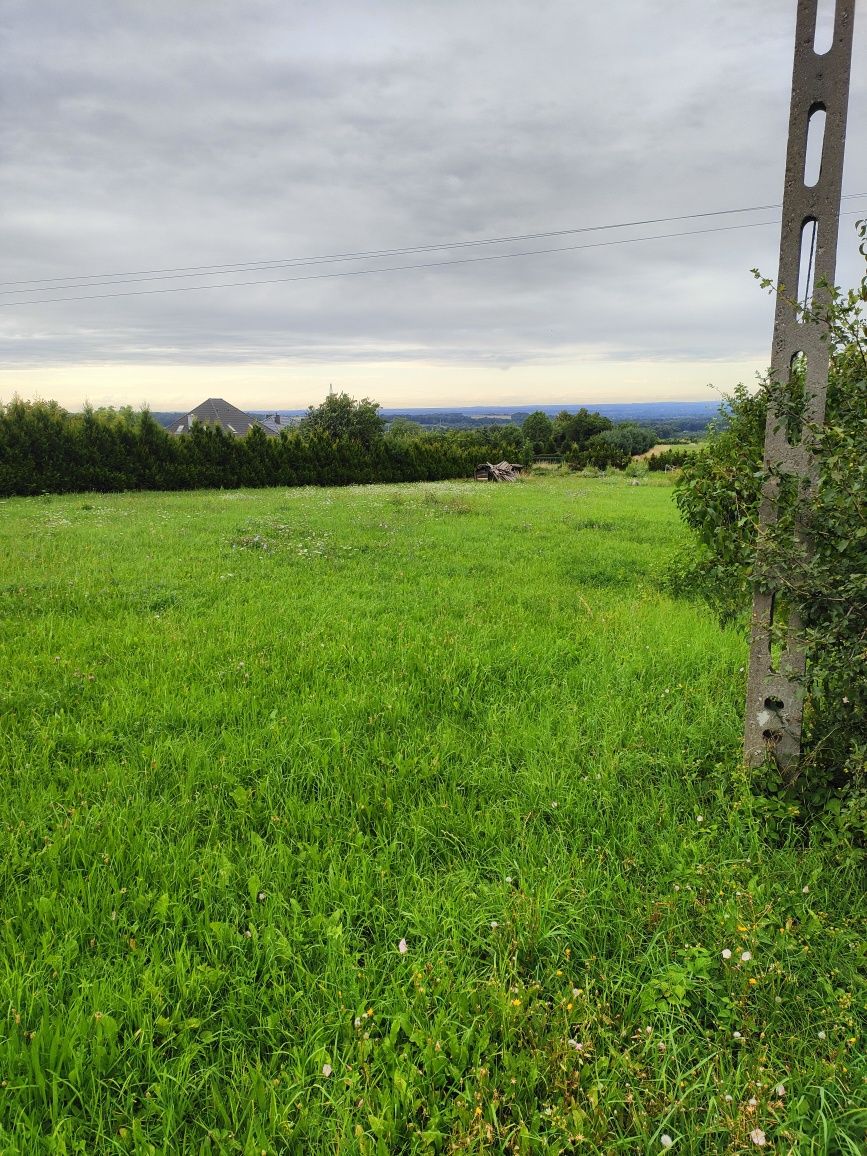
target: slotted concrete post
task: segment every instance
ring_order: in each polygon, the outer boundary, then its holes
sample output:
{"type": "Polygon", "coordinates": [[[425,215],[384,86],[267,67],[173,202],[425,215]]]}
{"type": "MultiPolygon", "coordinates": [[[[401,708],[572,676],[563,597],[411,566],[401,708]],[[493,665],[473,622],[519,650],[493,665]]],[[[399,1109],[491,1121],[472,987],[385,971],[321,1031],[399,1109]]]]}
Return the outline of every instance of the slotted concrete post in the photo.
{"type": "MultiPolygon", "coordinates": [[[[771,370],[772,380],[784,386],[791,382],[794,362],[805,360],[803,423],[823,424],[830,353],[818,324],[804,321],[795,303],[809,297],[809,285],[798,285],[812,256],[814,293],[807,303],[820,307],[828,296],[823,284],[834,285],[852,46],[855,0],[836,0],[832,45],[822,56],[814,51],[819,0],[798,0],[794,59],[771,370]],[[818,178],[807,173],[808,155],[815,151],[823,113],[824,125],[818,178]]],[[[787,605],[779,576],[770,589],[755,588],[744,734],[744,755],[748,765],[761,765],[770,753],[784,769],[800,758],[805,662],[802,623],[787,605]]],[[[773,406],[768,406],[763,465],[772,475],[764,488],[759,517],[759,551],[762,537],[777,520],[781,475],[792,475],[797,485],[808,487],[814,480],[814,465],[808,448],[773,406]]],[[[809,542],[801,537],[800,548],[809,550],[809,542]]]]}

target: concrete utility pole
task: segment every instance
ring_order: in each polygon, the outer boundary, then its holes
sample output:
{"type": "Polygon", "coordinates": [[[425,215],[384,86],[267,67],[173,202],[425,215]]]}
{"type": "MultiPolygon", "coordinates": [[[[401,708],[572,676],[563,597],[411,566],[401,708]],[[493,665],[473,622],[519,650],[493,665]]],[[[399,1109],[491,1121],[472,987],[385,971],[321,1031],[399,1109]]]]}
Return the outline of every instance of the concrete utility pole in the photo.
{"type": "MultiPolygon", "coordinates": [[[[806,359],[803,423],[824,423],[830,350],[817,325],[800,321],[795,302],[819,306],[828,298],[821,282],[834,285],[855,4],[855,0],[836,0],[832,46],[820,56],[814,51],[819,0],[798,0],[776,307],[771,360],[771,380],[781,384],[790,383],[794,362],[806,359]],[[818,178],[806,171],[808,157],[814,154],[824,118],[818,178]],[[811,267],[816,291],[811,294],[811,267]]],[[[800,757],[805,659],[802,624],[779,588],[766,593],[756,588],[754,597],[744,745],[746,763],[758,767],[771,752],[782,767],[792,766],[800,757]]],[[[759,539],[777,520],[780,491],[779,475],[792,475],[796,484],[808,486],[815,482],[815,468],[808,448],[772,406],[768,408],[763,465],[773,473],[764,490],[759,515],[759,539]]]]}

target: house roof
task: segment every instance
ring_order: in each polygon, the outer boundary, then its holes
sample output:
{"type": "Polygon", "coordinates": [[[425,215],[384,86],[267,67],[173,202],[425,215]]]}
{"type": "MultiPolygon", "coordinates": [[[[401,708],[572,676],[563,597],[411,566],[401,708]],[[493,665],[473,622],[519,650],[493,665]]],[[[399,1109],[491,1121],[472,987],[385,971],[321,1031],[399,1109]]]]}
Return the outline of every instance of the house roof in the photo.
{"type": "Polygon", "coordinates": [[[188,433],[193,425],[197,423],[220,426],[223,430],[241,438],[254,426],[262,428],[270,435],[277,433],[277,429],[264,423],[220,398],[209,398],[171,425],[171,432],[178,435],[188,433]]]}

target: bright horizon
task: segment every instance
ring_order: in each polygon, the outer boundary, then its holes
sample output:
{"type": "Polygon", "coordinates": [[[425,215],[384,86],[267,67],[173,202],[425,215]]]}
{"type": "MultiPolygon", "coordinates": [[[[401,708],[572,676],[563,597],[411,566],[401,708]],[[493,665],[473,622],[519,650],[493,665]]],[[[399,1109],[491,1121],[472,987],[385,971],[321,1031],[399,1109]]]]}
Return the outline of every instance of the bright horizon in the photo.
{"type": "Polygon", "coordinates": [[[337,373],[327,367],[239,366],[104,366],[0,371],[0,401],[9,402],[15,394],[27,400],[53,400],[69,411],[80,411],[86,403],[96,406],[146,406],[152,410],[187,412],[209,397],[222,397],[245,411],[305,409],[322,401],[331,387],[356,398],[368,397],[385,408],[444,408],[478,406],[570,406],[654,402],[713,402],[739,382],[752,385],[763,364],[759,359],[730,363],[710,362],[705,363],[623,367],[600,363],[577,374],[574,366],[544,367],[544,375],[532,366],[509,370],[427,366],[410,363],[341,365],[337,373]],[[590,384],[578,384],[584,374],[590,384]]]}

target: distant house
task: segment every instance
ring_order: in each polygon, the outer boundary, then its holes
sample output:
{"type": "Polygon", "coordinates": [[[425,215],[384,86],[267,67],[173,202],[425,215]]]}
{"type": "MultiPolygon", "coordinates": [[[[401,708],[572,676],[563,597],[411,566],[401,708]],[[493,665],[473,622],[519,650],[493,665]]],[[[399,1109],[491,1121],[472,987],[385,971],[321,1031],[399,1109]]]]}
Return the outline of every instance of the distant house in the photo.
{"type": "Polygon", "coordinates": [[[206,400],[179,420],[171,424],[170,431],[176,435],[188,434],[195,424],[218,426],[226,432],[238,437],[243,437],[255,426],[263,429],[268,436],[276,436],[280,431],[280,420],[261,420],[241,410],[221,398],[212,398],[206,400]]]}

